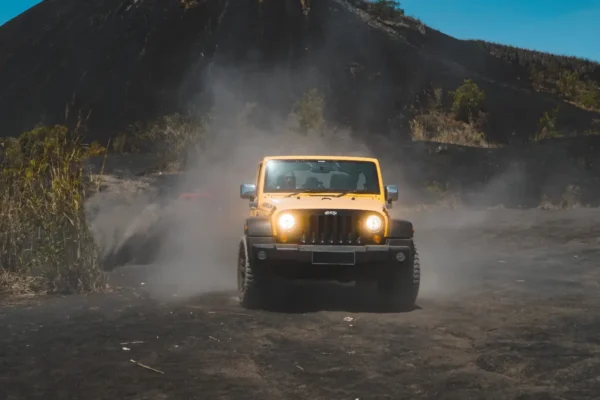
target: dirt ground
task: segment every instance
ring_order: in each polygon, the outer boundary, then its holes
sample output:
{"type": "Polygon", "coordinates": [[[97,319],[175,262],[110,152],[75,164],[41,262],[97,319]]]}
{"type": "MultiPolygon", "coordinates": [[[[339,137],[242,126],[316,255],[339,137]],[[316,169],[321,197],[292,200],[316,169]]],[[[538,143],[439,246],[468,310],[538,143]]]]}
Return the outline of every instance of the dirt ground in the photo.
{"type": "Polygon", "coordinates": [[[354,288],[326,284],[286,286],[273,310],[247,311],[237,304],[234,291],[201,294],[190,299],[156,300],[141,282],[145,270],[137,270],[133,285],[110,294],[22,300],[5,299],[0,312],[0,398],[7,399],[356,399],[594,399],[600,392],[600,212],[584,209],[567,211],[495,211],[431,213],[414,216],[423,271],[422,288],[415,311],[385,314],[369,308],[369,293],[358,293],[354,288]]]}

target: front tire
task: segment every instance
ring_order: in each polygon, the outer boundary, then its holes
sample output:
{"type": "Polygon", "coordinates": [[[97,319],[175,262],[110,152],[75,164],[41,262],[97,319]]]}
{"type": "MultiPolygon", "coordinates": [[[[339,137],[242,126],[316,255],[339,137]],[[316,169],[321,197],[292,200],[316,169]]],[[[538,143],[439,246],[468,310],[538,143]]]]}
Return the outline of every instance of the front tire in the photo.
{"type": "Polygon", "coordinates": [[[378,280],[378,293],[383,307],[387,310],[399,310],[406,311],[414,309],[420,286],[420,262],[418,252],[414,243],[412,247],[411,257],[406,264],[393,271],[388,275],[378,280]]]}
{"type": "Polygon", "coordinates": [[[238,297],[241,307],[249,309],[255,309],[261,306],[260,282],[254,271],[251,259],[249,259],[245,242],[242,240],[239,245],[238,254],[237,277],[238,297]]]}

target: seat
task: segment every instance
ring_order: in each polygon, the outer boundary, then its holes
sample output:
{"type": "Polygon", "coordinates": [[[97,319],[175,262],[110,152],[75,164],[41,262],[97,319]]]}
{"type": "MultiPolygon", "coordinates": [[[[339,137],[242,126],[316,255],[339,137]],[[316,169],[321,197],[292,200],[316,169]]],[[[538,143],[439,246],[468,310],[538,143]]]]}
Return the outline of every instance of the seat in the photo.
{"type": "Polygon", "coordinates": [[[331,176],[330,183],[330,189],[332,190],[347,191],[356,189],[356,186],[352,180],[352,176],[342,173],[336,173],[331,176]]]}
{"type": "Polygon", "coordinates": [[[315,189],[319,188],[319,181],[316,177],[312,176],[308,177],[307,176],[304,186],[305,189],[315,189]]]}

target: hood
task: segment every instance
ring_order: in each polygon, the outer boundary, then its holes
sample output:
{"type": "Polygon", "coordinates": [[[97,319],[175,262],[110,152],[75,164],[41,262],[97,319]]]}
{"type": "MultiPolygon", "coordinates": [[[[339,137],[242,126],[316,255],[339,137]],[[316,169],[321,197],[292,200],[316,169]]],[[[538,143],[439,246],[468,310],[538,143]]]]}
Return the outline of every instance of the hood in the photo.
{"type": "Polygon", "coordinates": [[[326,196],[304,196],[287,198],[283,197],[272,197],[266,198],[260,206],[266,208],[276,208],[276,212],[287,210],[317,209],[328,210],[343,209],[372,211],[382,213],[385,205],[380,201],[368,196],[359,196],[348,195],[339,198],[326,196]]]}

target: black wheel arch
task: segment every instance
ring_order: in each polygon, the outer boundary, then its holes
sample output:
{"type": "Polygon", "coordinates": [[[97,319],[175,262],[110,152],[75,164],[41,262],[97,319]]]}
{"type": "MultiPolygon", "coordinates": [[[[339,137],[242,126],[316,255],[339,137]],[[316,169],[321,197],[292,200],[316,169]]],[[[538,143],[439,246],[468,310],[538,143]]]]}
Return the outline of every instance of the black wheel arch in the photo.
{"type": "Polygon", "coordinates": [[[414,235],[414,228],[413,223],[407,220],[399,219],[390,219],[390,232],[389,237],[392,238],[413,239],[414,235]]]}
{"type": "Polygon", "coordinates": [[[244,235],[251,237],[268,237],[272,236],[272,228],[270,218],[265,216],[254,216],[246,219],[244,225],[244,235]]]}

